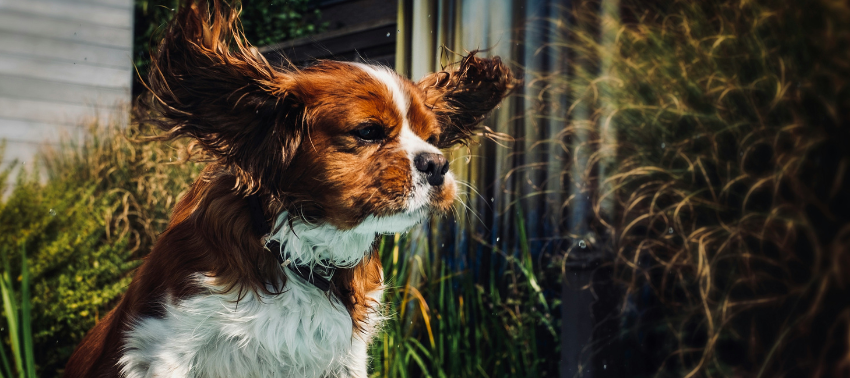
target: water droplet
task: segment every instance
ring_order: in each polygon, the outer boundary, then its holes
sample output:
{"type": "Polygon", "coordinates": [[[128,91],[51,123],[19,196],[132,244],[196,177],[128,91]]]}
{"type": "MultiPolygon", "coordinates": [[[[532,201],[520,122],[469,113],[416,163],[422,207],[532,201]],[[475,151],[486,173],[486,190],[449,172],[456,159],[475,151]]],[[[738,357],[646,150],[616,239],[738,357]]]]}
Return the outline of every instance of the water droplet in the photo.
{"type": "Polygon", "coordinates": [[[441,247],[445,247],[445,246],[444,242],[442,245],[441,243],[441,247]]]}
{"type": "Polygon", "coordinates": [[[428,17],[430,18],[431,16],[429,13],[428,17]]]}
{"type": "Polygon", "coordinates": [[[666,143],[662,142],[661,144],[661,148],[664,149],[666,147],[666,143]]]}
{"type": "Polygon", "coordinates": [[[54,217],[58,214],[57,213],[55,210],[51,208],[49,211],[49,215],[52,217],[54,217]]]}
{"type": "Polygon", "coordinates": [[[500,239],[498,236],[496,239],[496,242],[499,242],[500,240],[500,239]]]}
{"type": "Polygon", "coordinates": [[[587,246],[585,241],[584,240],[580,240],[578,243],[579,247],[583,249],[585,249],[587,246]]]}
{"type": "Polygon", "coordinates": [[[491,202],[494,202],[494,197],[491,197],[491,202]]]}
{"type": "Polygon", "coordinates": [[[603,366],[603,370],[607,370],[607,364],[604,364],[603,366]]]}
{"type": "Polygon", "coordinates": [[[391,35],[392,34],[388,32],[386,35],[386,37],[390,37],[391,35]]]}
{"type": "Polygon", "coordinates": [[[674,232],[674,230],[671,226],[668,230],[669,235],[670,234],[673,234],[674,232]]]}

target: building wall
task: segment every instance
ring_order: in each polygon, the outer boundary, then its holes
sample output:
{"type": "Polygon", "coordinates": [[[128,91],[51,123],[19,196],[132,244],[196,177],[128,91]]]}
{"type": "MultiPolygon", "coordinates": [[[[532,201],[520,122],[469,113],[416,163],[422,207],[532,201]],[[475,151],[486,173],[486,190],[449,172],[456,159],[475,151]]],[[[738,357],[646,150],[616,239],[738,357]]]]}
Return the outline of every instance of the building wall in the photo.
{"type": "Polygon", "coordinates": [[[298,66],[312,65],[317,59],[326,59],[346,61],[357,61],[381,64],[392,67],[395,61],[396,37],[398,33],[397,16],[398,11],[396,2],[387,0],[325,0],[316,2],[321,15],[321,22],[326,24],[326,29],[316,34],[267,46],[260,47],[260,52],[273,64],[286,65],[288,61],[298,66]]]}
{"type": "Polygon", "coordinates": [[[117,107],[129,103],[133,71],[132,62],[133,0],[0,0],[0,139],[5,139],[7,144],[2,161],[4,166],[15,158],[21,161],[31,160],[40,145],[57,143],[63,135],[73,136],[79,133],[84,123],[96,119],[104,122],[115,116],[118,122],[126,123],[126,112],[116,112],[117,107]]]}

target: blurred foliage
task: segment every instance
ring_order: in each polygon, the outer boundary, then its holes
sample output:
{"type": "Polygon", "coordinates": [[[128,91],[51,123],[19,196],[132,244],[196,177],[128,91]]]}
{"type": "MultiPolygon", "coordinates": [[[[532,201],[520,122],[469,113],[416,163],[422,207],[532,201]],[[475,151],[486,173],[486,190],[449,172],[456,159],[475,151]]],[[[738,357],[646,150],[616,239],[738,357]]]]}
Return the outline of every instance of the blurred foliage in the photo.
{"type": "MultiPolygon", "coordinates": [[[[54,376],[62,368],[76,345],[93,325],[111,309],[130,282],[130,270],[138,265],[137,259],[149,250],[157,234],[164,229],[175,201],[200,172],[199,164],[180,162],[184,144],[180,141],[169,144],[139,142],[138,138],[150,132],[134,126],[124,130],[91,125],[85,139],[77,144],[65,144],[47,151],[41,158],[42,163],[31,170],[22,170],[6,198],[0,202],[0,245],[11,246],[12,277],[20,277],[20,257],[17,246],[25,247],[29,254],[29,269],[32,285],[32,325],[36,360],[41,376],[54,376]]],[[[2,175],[8,175],[12,167],[7,167],[2,175]]]]}
{"type": "MultiPolygon", "coordinates": [[[[242,9],[241,18],[243,30],[248,41],[255,46],[263,46],[306,36],[322,30],[327,26],[320,22],[320,11],[312,5],[312,0],[268,0],[264,1],[249,1],[241,2],[242,9]]],[[[151,49],[155,47],[162,32],[175,13],[181,0],[135,0],[134,23],[134,64],[141,77],[146,79],[149,71],[151,49]]],[[[241,3],[236,0],[233,3],[241,3]]],[[[137,92],[142,90],[138,87],[137,92]]]]}
{"type": "Polygon", "coordinates": [[[585,156],[588,164],[570,172],[566,209],[579,197],[590,196],[594,208],[588,234],[575,236],[599,243],[588,247],[612,251],[615,271],[625,290],[618,321],[622,331],[591,346],[602,355],[615,342],[627,347],[621,371],[631,376],[709,377],[850,376],[850,284],[850,114],[850,5],[840,1],[725,0],[706,2],[679,0],[644,1],[622,0],[613,12],[604,1],[573,1],[568,24],[552,21],[570,55],[569,72],[540,73],[534,80],[547,83],[544,98],[568,97],[568,107],[553,106],[549,111],[569,121],[557,139],[546,142],[567,147],[575,165],[585,156]]]}

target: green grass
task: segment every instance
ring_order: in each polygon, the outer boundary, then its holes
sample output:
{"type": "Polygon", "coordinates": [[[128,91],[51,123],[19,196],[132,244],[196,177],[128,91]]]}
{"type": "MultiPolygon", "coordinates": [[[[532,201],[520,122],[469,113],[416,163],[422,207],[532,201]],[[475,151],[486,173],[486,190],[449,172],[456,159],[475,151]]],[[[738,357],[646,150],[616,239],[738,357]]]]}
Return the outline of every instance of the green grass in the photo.
{"type": "Polygon", "coordinates": [[[538,332],[545,332],[548,338],[557,340],[550,305],[536,281],[535,271],[523,232],[524,224],[520,215],[518,225],[522,250],[518,257],[506,254],[493,246],[483,245],[490,253],[504,257],[508,266],[503,276],[493,275],[483,282],[477,282],[469,271],[452,271],[447,262],[447,258],[428,236],[425,229],[417,229],[402,237],[398,235],[382,239],[380,248],[389,290],[385,296],[389,318],[370,350],[373,377],[541,377],[558,375],[545,360],[557,354],[557,345],[545,353],[538,352],[538,332]]]}
{"type": "Polygon", "coordinates": [[[30,276],[27,264],[25,247],[21,247],[21,254],[20,299],[16,295],[14,289],[14,282],[10,274],[8,254],[6,248],[0,249],[4,269],[0,278],[0,293],[3,303],[3,312],[5,316],[5,333],[9,339],[14,365],[10,365],[5,348],[0,348],[0,361],[2,361],[2,373],[0,377],[14,377],[13,371],[21,378],[32,378],[36,377],[33,339],[32,334],[32,318],[30,288],[30,276]]]}

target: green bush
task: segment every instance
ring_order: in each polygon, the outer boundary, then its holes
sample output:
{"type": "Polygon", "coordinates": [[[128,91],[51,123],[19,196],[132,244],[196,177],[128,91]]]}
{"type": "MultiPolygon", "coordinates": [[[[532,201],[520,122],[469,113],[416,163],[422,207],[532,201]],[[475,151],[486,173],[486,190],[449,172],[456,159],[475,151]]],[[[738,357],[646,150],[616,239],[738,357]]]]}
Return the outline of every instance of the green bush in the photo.
{"type": "Polygon", "coordinates": [[[156,236],[166,225],[171,208],[180,194],[199,174],[199,164],[179,162],[183,144],[140,143],[136,138],[142,133],[137,127],[121,130],[92,126],[87,138],[76,145],[66,144],[44,154],[38,167],[19,175],[8,196],[0,204],[0,245],[9,246],[13,278],[20,276],[18,246],[24,246],[28,252],[32,290],[33,333],[37,364],[42,376],[54,376],[64,365],[76,345],[90,328],[114,305],[129,283],[131,269],[138,265],[137,259],[149,250],[156,236]],[[42,171],[47,178],[43,183],[39,178],[42,171]]]}

